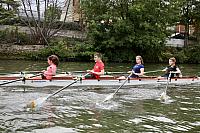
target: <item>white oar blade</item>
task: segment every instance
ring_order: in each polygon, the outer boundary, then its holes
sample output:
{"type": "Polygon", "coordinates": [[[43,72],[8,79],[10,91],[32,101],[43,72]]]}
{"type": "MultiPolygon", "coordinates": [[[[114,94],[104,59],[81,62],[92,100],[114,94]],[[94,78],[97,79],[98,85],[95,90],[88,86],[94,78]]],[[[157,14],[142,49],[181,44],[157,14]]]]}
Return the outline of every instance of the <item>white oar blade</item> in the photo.
{"type": "Polygon", "coordinates": [[[167,98],[166,92],[162,92],[164,93],[161,93],[160,98],[161,101],[165,101],[167,98]]]}
{"type": "Polygon", "coordinates": [[[114,94],[113,92],[112,94],[106,97],[103,102],[109,101],[109,100],[113,98],[114,94]]]}

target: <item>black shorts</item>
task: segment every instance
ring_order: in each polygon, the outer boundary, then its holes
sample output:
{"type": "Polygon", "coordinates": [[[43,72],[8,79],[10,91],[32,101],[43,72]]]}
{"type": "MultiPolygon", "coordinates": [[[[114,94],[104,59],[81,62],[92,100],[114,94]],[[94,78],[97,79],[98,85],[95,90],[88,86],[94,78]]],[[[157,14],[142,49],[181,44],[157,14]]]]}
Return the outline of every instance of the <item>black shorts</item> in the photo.
{"type": "Polygon", "coordinates": [[[95,75],[93,74],[89,74],[85,76],[85,79],[96,79],[95,75]]]}
{"type": "Polygon", "coordinates": [[[45,77],[43,73],[41,76],[42,79],[46,79],[46,75],[45,77]]]}

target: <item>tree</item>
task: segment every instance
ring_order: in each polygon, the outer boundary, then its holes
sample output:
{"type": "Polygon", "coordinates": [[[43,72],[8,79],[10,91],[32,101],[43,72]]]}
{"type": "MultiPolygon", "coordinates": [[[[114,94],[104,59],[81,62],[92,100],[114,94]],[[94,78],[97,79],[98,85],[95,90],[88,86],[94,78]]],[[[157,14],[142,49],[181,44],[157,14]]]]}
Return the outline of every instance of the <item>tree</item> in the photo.
{"type": "Polygon", "coordinates": [[[181,17],[180,21],[184,26],[185,24],[185,47],[189,46],[188,45],[189,31],[189,25],[193,25],[195,28],[195,35],[197,38],[197,40],[200,40],[200,28],[199,30],[200,22],[200,9],[199,11],[200,5],[200,1],[198,0],[185,0],[187,1],[183,1],[182,4],[181,17]]]}
{"type": "Polygon", "coordinates": [[[170,2],[157,0],[145,1],[147,0],[117,0],[113,1],[109,0],[82,0],[82,7],[85,14],[85,18],[88,25],[89,31],[88,36],[90,39],[95,51],[99,51],[104,53],[108,57],[112,60],[120,61],[120,59],[127,61],[133,60],[136,57],[134,56],[139,54],[146,58],[146,59],[157,60],[160,53],[164,45],[166,37],[171,34],[167,27],[174,25],[179,20],[180,10],[180,2],[177,2],[177,0],[171,0],[170,2]]]}
{"type": "Polygon", "coordinates": [[[193,11],[193,16],[192,14],[193,18],[193,24],[195,28],[194,34],[196,37],[199,44],[200,44],[200,9],[199,11],[200,7],[200,1],[196,0],[194,3],[194,7],[195,7],[193,11]]]}
{"type": "Polygon", "coordinates": [[[11,20],[17,17],[16,14],[17,8],[19,5],[19,3],[13,0],[1,0],[0,3],[0,24],[3,24],[10,21],[11,20]]]}
{"type": "Polygon", "coordinates": [[[60,2],[57,0],[38,0],[34,1],[30,0],[21,0],[21,5],[22,3],[21,9],[19,9],[19,12],[18,17],[19,15],[21,21],[25,23],[29,28],[31,33],[32,41],[32,43],[36,44],[40,44],[49,45],[48,41],[56,34],[57,34],[60,29],[61,31],[61,29],[64,24],[65,23],[69,7],[71,0],[67,0],[66,2],[60,2]],[[60,19],[61,11],[64,7],[66,8],[66,12],[64,16],[64,21],[60,22],[59,19],[60,19]],[[52,28],[55,27],[56,27],[56,29],[52,28]]]}

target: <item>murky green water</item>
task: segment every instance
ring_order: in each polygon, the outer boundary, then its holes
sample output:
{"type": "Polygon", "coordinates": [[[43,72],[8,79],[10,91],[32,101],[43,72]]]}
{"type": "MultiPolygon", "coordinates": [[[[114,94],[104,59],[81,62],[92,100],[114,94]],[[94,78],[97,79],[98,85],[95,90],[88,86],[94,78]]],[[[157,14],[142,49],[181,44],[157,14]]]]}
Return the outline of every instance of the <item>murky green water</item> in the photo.
{"type": "MultiPolygon", "coordinates": [[[[158,84],[133,86],[129,87],[127,86],[122,88],[113,99],[107,102],[103,103],[102,102],[107,96],[115,91],[116,87],[106,87],[102,88],[88,87],[72,87],[65,90],[54,97],[50,98],[43,106],[40,110],[34,111],[27,111],[26,106],[31,100],[51,94],[59,88],[26,88],[0,87],[0,132],[13,132],[22,133],[26,132],[39,133],[74,133],[78,132],[83,133],[128,133],[141,132],[145,133],[154,132],[163,133],[182,132],[192,132],[190,133],[200,132],[200,82],[184,85],[170,84],[167,93],[171,98],[169,103],[163,103],[158,99],[160,94],[162,93],[166,86],[158,84]]],[[[46,69],[47,65],[47,62],[38,62],[20,61],[2,60],[0,66],[0,72],[5,73],[20,71],[29,71],[46,69]]],[[[70,71],[90,69],[93,65],[93,63],[61,63],[59,67],[59,71],[70,71]]],[[[200,69],[200,65],[179,65],[184,75],[196,75],[200,69]]],[[[132,64],[106,64],[106,71],[128,71],[131,65],[132,64]]],[[[161,64],[156,65],[150,64],[145,64],[146,71],[162,69],[165,65],[161,64]]],[[[158,73],[154,75],[159,75],[158,73]]]]}

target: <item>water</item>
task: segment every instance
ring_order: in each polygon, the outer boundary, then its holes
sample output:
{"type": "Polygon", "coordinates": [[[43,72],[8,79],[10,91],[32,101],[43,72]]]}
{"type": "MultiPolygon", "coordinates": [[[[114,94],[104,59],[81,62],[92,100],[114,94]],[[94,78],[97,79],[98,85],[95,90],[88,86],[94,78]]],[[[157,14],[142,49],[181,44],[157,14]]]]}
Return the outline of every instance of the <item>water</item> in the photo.
{"type": "MultiPolygon", "coordinates": [[[[141,132],[145,133],[156,132],[160,133],[187,132],[200,132],[200,82],[187,85],[183,85],[169,84],[167,95],[170,97],[168,102],[161,102],[159,99],[160,94],[164,91],[166,86],[157,84],[147,85],[141,85],[121,88],[114,98],[107,102],[103,103],[102,102],[106,97],[114,92],[116,88],[112,87],[97,88],[93,87],[73,87],[69,88],[47,100],[39,110],[27,110],[27,104],[31,101],[38,98],[47,96],[60,88],[55,87],[47,88],[40,88],[0,87],[0,132],[7,133],[13,132],[20,133],[100,133],[128,133],[141,132]]],[[[46,62],[14,61],[8,60],[0,61],[0,72],[7,73],[17,71],[28,71],[45,69],[47,65],[46,62]]],[[[61,63],[59,67],[59,71],[69,71],[90,69],[93,65],[93,63],[61,63]]],[[[200,65],[180,65],[181,68],[185,75],[196,75],[200,69],[200,65]]],[[[125,71],[129,70],[131,64],[116,64],[107,64],[107,71],[125,71]]],[[[145,65],[146,70],[156,70],[165,66],[162,64],[156,65],[150,64],[145,65]]]]}

